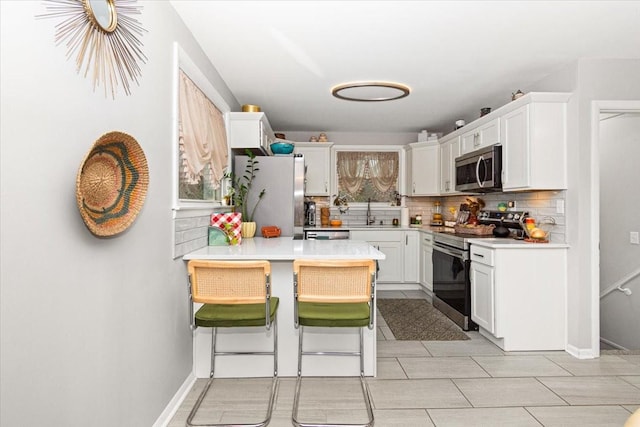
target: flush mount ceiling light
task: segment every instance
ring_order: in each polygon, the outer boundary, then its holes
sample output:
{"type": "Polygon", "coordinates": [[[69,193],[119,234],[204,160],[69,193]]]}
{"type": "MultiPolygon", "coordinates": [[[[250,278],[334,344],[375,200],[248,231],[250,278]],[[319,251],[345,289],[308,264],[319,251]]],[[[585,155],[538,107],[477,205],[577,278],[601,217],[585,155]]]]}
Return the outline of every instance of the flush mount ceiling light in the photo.
{"type": "Polygon", "coordinates": [[[402,84],[391,82],[353,82],[336,86],[332,88],[332,95],[340,99],[351,101],[372,102],[385,101],[389,101],[406,97],[410,92],[410,88],[402,84]]]}

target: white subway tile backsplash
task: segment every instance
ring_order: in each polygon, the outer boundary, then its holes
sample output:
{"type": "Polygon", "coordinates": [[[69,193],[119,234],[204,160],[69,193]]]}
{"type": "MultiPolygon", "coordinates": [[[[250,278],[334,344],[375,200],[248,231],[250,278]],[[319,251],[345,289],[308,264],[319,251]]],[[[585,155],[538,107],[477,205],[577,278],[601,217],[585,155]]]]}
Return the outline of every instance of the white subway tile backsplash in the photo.
{"type": "Polygon", "coordinates": [[[194,250],[199,249],[208,245],[208,226],[210,223],[210,214],[197,216],[180,218],[174,219],[174,259],[194,250]]]}

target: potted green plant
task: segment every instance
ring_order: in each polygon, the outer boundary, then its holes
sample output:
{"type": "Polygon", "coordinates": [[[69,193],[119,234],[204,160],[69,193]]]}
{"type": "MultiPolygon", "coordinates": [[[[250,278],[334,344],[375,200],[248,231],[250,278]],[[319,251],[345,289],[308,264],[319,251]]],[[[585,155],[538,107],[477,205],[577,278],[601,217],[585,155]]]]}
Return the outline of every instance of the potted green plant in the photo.
{"type": "Polygon", "coordinates": [[[250,206],[250,202],[249,197],[251,193],[254,179],[259,169],[257,166],[259,162],[254,154],[249,150],[244,151],[249,158],[244,173],[240,176],[234,175],[232,171],[224,175],[231,180],[232,186],[233,202],[236,208],[242,215],[242,236],[249,238],[255,235],[256,224],[253,219],[256,209],[266,192],[266,188],[261,190],[253,206],[250,206]]]}

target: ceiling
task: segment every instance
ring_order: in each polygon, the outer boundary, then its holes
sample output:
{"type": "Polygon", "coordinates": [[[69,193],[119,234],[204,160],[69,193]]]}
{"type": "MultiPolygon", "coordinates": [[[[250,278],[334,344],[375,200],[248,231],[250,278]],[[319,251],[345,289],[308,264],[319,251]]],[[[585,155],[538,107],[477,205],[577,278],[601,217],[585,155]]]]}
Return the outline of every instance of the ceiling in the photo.
{"type": "Polygon", "coordinates": [[[417,132],[424,128],[434,132],[451,132],[457,119],[474,120],[482,107],[497,108],[510,101],[512,92],[523,90],[581,58],[640,58],[640,1],[285,1],[228,1],[172,0],[172,4],[240,103],[259,105],[266,114],[274,130],[356,132],[417,132]],[[386,102],[356,102],[340,100],[331,96],[331,87],[342,83],[363,80],[399,82],[412,88],[407,98],[386,102]]]}

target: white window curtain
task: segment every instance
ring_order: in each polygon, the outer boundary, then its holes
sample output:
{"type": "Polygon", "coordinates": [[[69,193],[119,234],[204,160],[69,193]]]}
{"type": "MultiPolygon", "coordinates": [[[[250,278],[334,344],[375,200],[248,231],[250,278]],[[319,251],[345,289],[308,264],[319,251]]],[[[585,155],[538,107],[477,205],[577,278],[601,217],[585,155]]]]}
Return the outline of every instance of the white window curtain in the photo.
{"type": "Polygon", "coordinates": [[[374,186],[382,193],[389,191],[396,184],[398,177],[398,171],[399,167],[398,154],[394,152],[378,152],[369,154],[375,154],[369,157],[370,179],[374,186]]]}
{"type": "Polygon", "coordinates": [[[365,177],[365,173],[367,160],[366,153],[362,152],[337,152],[337,165],[339,177],[342,187],[348,192],[352,194],[357,194],[362,187],[365,177]]]}
{"type": "Polygon", "coordinates": [[[181,178],[192,184],[196,184],[206,175],[210,176],[210,187],[218,189],[228,162],[228,148],[223,115],[181,69],[180,74],[180,106],[179,110],[181,135],[180,136],[180,149],[183,156],[183,161],[181,167],[181,178]]]}
{"type": "Polygon", "coordinates": [[[399,171],[399,157],[397,152],[364,152],[338,151],[336,160],[339,183],[339,190],[348,193],[353,200],[358,200],[365,195],[383,199],[389,196],[388,192],[393,192],[397,187],[399,171]]]}

